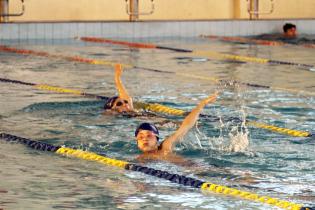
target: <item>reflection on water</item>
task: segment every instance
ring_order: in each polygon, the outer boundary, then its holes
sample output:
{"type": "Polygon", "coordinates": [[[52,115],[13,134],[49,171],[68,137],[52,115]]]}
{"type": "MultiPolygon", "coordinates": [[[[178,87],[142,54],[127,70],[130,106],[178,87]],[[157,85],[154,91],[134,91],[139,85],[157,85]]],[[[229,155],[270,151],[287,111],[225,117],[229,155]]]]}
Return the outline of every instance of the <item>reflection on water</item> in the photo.
{"type": "MultiPolygon", "coordinates": [[[[303,130],[313,132],[315,125],[314,72],[300,70],[297,67],[238,62],[233,62],[151,49],[137,49],[133,50],[119,46],[100,46],[93,44],[80,44],[76,41],[67,41],[45,44],[44,42],[22,44],[18,47],[49,52],[53,54],[76,55],[98,59],[103,59],[174,72],[169,74],[132,69],[124,71],[123,81],[132,96],[138,101],[156,102],[190,111],[198,101],[218,89],[222,91],[216,103],[206,107],[196,127],[187,135],[176,149],[177,154],[194,163],[191,167],[162,162],[148,163],[151,167],[249,191],[306,204],[314,204],[315,172],[314,139],[292,137],[245,125],[243,118],[292,129],[303,130]],[[231,87],[219,86],[209,77],[272,86],[271,90],[238,85],[231,87]]],[[[84,161],[31,150],[20,145],[14,145],[0,142],[0,208],[7,209],[181,209],[232,209],[265,209],[270,207],[260,204],[212,194],[204,194],[197,190],[179,186],[153,177],[84,161]]],[[[1,90],[0,105],[0,131],[55,144],[91,151],[114,158],[134,162],[139,154],[134,137],[134,130],[143,119],[110,116],[102,114],[103,101],[62,94],[49,93],[26,86],[4,83],[0,83],[1,90]]],[[[58,59],[0,53],[1,77],[29,82],[40,83],[80,90],[90,93],[108,96],[116,95],[113,78],[114,74],[112,67],[74,63],[58,59]]],[[[302,49],[294,47],[282,47],[250,46],[207,41],[196,39],[159,39],[150,41],[169,46],[200,50],[205,50],[313,64],[313,49],[302,49]]],[[[163,139],[175,131],[176,126],[162,126],[160,132],[163,139]]],[[[166,116],[167,120],[179,121],[183,118],[166,116]]]]}

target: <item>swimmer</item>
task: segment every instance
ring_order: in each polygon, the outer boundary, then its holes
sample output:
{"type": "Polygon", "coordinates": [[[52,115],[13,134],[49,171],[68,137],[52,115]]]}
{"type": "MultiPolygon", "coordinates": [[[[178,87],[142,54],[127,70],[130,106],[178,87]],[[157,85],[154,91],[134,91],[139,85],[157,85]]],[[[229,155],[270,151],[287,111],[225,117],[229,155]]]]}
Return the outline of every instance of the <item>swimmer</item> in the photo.
{"type": "Polygon", "coordinates": [[[303,45],[305,47],[310,48],[314,48],[315,46],[315,41],[314,39],[310,39],[305,37],[299,37],[298,39],[297,29],[296,25],[290,23],[286,23],[283,27],[283,35],[286,40],[291,44],[303,45]]]}
{"type": "Polygon", "coordinates": [[[142,118],[146,120],[149,118],[155,118],[155,121],[160,120],[159,124],[162,126],[168,122],[170,122],[160,117],[154,113],[146,111],[140,112],[134,108],[132,97],[129,95],[121,80],[122,70],[123,72],[122,65],[120,64],[116,64],[115,67],[115,82],[116,88],[118,91],[118,96],[116,96],[109,98],[106,102],[104,106],[105,114],[119,114],[125,117],[133,117],[142,118]]]}
{"type": "Polygon", "coordinates": [[[195,124],[202,110],[208,103],[216,101],[217,93],[214,94],[201,101],[185,118],[178,129],[171,136],[167,137],[164,141],[159,144],[159,132],[155,125],[150,123],[143,123],[139,125],[135,132],[136,139],[138,148],[143,152],[138,158],[138,160],[164,160],[169,161],[175,163],[179,163],[183,161],[183,158],[180,157],[173,154],[173,149],[176,143],[178,143],[185,135],[195,124]]]}
{"type": "Polygon", "coordinates": [[[123,116],[124,117],[130,117],[139,119],[143,120],[154,119],[155,122],[158,127],[174,128],[179,127],[180,123],[181,122],[172,121],[160,116],[155,113],[154,113],[147,111],[140,111],[135,109],[134,107],[132,98],[128,93],[121,80],[122,70],[123,72],[122,65],[120,64],[116,64],[115,67],[115,80],[116,88],[118,91],[118,96],[116,96],[109,98],[106,102],[104,106],[105,114],[119,114],[123,116]]]}
{"type": "Polygon", "coordinates": [[[295,38],[297,37],[296,26],[296,25],[290,23],[286,23],[283,27],[283,36],[287,38],[295,38]]]}
{"type": "Polygon", "coordinates": [[[160,139],[159,132],[157,128],[154,124],[145,122],[138,126],[135,132],[135,136],[138,148],[143,152],[137,158],[138,162],[145,163],[149,161],[164,161],[184,167],[190,172],[199,173],[201,176],[203,173],[208,174],[216,174],[216,176],[221,176],[225,179],[230,179],[227,175],[232,177],[234,182],[238,182],[240,184],[245,184],[256,183],[256,180],[247,173],[240,171],[233,171],[226,169],[220,167],[214,164],[210,166],[201,166],[197,163],[182,157],[173,153],[173,150],[175,146],[187,133],[196,123],[200,114],[202,110],[208,103],[215,102],[217,97],[217,93],[214,94],[203,100],[189,113],[183,121],[178,129],[174,133],[159,144],[160,139]]]}
{"type": "Polygon", "coordinates": [[[116,87],[118,91],[118,96],[116,96],[109,98],[106,102],[103,108],[107,111],[105,112],[118,113],[130,113],[134,112],[133,101],[131,97],[128,93],[123,84],[121,80],[122,69],[122,65],[120,64],[116,64],[115,67],[115,81],[116,87]]]}
{"type": "Polygon", "coordinates": [[[258,43],[279,46],[283,45],[284,43],[289,44],[298,44],[297,33],[297,26],[291,23],[285,23],[282,27],[283,31],[282,33],[272,34],[263,34],[256,36],[253,37],[256,42],[258,43]],[[266,41],[268,42],[263,42],[266,41]]]}
{"type": "Polygon", "coordinates": [[[120,64],[116,64],[115,67],[115,82],[116,88],[118,92],[118,96],[116,96],[109,98],[106,102],[104,106],[105,113],[117,114],[117,113],[122,115],[126,117],[144,117],[142,116],[149,117],[155,117],[156,115],[155,113],[147,112],[140,112],[134,108],[134,106],[132,98],[128,93],[121,80],[122,70],[123,72],[122,65],[120,64]]]}

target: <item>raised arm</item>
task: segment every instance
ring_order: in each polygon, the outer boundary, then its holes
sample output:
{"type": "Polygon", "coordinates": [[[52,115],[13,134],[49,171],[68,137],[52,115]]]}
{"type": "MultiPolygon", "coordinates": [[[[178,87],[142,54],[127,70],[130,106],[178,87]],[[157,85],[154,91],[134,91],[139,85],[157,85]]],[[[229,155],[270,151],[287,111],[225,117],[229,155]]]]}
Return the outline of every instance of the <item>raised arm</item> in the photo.
{"type": "Polygon", "coordinates": [[[200,113],[205,106],[207,104],[216,100],[217,96],[217,92],[214,93],[214,94],[203,100],[186,116],[178,130],[173,134],[169,137],[163,141],[161,148],[162,151],[167,152],[171,152],[175,143],[179,141],[194,125],[198,119],[200,113]]]}
{"type": "Polygon", "coordinates": [[[121,64],[116,64],[115,67],[115,79],[116,89],[117,87],[119,97],[123,99],[127,100],[133,110],[133,103],[132,99],[129,95],[123,84],[121,80],[121,76],[123,69],[121,64]]]}

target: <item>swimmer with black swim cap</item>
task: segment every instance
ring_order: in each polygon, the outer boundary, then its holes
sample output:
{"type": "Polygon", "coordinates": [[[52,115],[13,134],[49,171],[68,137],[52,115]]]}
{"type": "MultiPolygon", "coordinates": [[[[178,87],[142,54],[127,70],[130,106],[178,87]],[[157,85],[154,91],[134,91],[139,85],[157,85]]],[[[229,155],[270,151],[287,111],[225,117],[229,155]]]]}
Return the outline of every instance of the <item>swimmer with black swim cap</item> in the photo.
{"type": "Polygon", "coordinates": [[[297,36],[296,27],[297,26],[291,23],[286,23],[283,27],[283,36],[287,38],[296,38],[297,36]]]}
{"type": "Polygon", "coordinates": [[[105,102],[104,107],[103,107],[105,111],[104,114],[118,114],[125,117],[133,117],[147,121],[146,120],[154,118],[154,121],[158,123],[156,124],[160,127],[176,127],[178,126],[178,122],[172,122],[169,120],[165,120],[165,117],[162,117],[154,113],[144,110],[138,110],[134,109],[133,102],[131,97],[127,92],[127,91],[122,83],[121,79],[121,75],[123,70],[121,64],[116,64],[115,67],[115,84],[119,94],[116,96],[110,98],[105,102]]]}
{"type": "Polygon", "coordinates": [[[213,93],[215,94],[209,96],[201,101],[185,118],[178,129],[174,133],[159,144],[159,132],[155,125],[148,123],[143,123],[139,125],[135,132],[135,135],[138,147],[143,153],[137,158],[142,159],[172,160],[176,157],[172,154],[175,144],[179,142],[181,138],[185,136],[185,135],[195,124],[202,110],[208,103],[216,101],[217,93],[213,93]]]}
{"type": "Polygon", "coordinates": [[[104,109],[107,111],[112,111],[120,113],[123,113],[134,112],[133,102],[131,97],[130,97],[123,84],[122,83],[121,79],[122,69],[122,65],[120,64],[116,64],[115,67],[115,81],[116,87],[118,91],[118,96],[116,96],[109,98],[106,102],[104,106],[104,109]]]}

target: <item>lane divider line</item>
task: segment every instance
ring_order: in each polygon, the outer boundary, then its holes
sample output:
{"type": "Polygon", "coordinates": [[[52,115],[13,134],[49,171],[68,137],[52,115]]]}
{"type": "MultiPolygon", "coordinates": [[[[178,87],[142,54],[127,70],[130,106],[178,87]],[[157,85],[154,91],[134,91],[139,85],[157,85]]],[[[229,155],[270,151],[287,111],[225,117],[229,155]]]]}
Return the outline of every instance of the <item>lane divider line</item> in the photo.
{"type": "MultiPolygon", "coordinates": [[[[18,84],[32,86],[37,89],[50,91],[58,93],[64,93],[78,95],[91,98],[95,98],[103,100],[108,100],[109,97],[86,93],[81,91],[53,86],[48,85],[31,83],[14,80],[7,79],[3,78],[0,78],[0,82],[18,84]]],[[[183,116],[187,114],[187,112],[183,110],[169,107],[160,104],[154,103],[134,102],[136,108],[151,112],[160,113],[178,116],[183,116]]],[[[289,129],[266,124],[253,121],[248,121],[247,119],[246,124],[248,125],[278,133],[296,137],[310,137],[314,135],[308,132],[289,129]]],[[[207,115],[201,115],[202,118],[219,121],[218,117],[207,115]]],[[[242,120],[237,118],[232,121],[242,122],[242,120]]]]}
{"type": "Polygon", "coordinates": [[[94,98],[98,99],[105,100],[109,99],[109,97],[86,93],[78,90],[69,89],[55,86],[52,86],[44,84],[38,84],[25,82],[17,80],[13,80],[4,78],[0,78],[0,82],[7,83],[17,84],[22,85],[32,86],[36,89],[42,90],[46,90],[51,92],[62,93],[78,95],[90,98],[94,98]]]}
{"type": "MultiPolygon", "coordinates": [[[[315,95],[313,92],[301,91],[293,89],[278,88],[269,86],[250,83],[234,81],[225,80],[221,80],[215,77],[203,76],[196,75],[184,73],[179,73],[175,72],[156,69],[145,67],[135,66],[127,64],[120,64],[125,68],[130,68],[141,69],[147,71],[158,73],[173,74],[177,75],[196,79],[200,79],[213,82],[220,85],[225,86],[230,86],[240,84],[238,85],[243,85],[251,87],[268,89],[279,90],[283,91],[283,90],[297,94],[298,93],[303,93],[309,95],[315,95]]],[[[102,65],[114,67],[116,63],[111,61],[100,60],[85,58],[77,56],[68,56],[49,54],[45,52],[31,50],[19,49],[6,46],[0,44],[0,51],[19,54],[26,55],[30,55],[60,59],[64,59],[73,62],[77,62],[98,65],[102,65]]]]}
{"type": "Polygon", "coordinates": [[[200,56],[204,56],[212,58],[217,58],[233,60],[245,62],[250,62],[264,64],[268,63],[271,64],[287,65],[300,67],[301,69],[311,71],[315,71],[315,66],[313,65],[298,63],[288,61],[284,61],[274,60],[262,58],[247,56],[235,55],[231,54],[227,54],[211,51],[197,51],[189,49],[183,49],[167,47],[160,46],[152,44],[145,44],[133,42],[130,42],[114,40],[102,38],[88,37],[80,37],[80,40],[88,42],[91,42],[106,43],[124,45],[126,46],[138,48],[149,48],[147,47],[143,47],[142,45],[146,46],[150,46],[150,48],[165,49],[174,51],[179,52],[186,52],[194,54],[200,56]]]}
{"type": "Polygon", "coordinates": [[[79,39],[86,42],[102,43],[106,43],[115,45],[119,45],[132,47],[137,48],[141,48],[156,49],[169,50],[177,52],[192,52],[192,50],[183,49],[170,47],[161,46],[149,43],[141,43],[131,42],[116,40],[108,39],[104,38],[90,37],[81,37],[77,38],[76,36],[76,39],[79,39]]]}
{"type": "Polygon", "coordinates": [[[305,207],[301,204],[298,204],[291,202],[274,198],[267,196],[262,196],[257,194],[228,187],[184,176],[185,175],[180,175],[140,165],[131,163],[125,161],[113,159],[105,156],[102,156],[92,152],[88,152],[65,147],[51,145],[46,143],[41,142],[5,133],[0,133],[0,138],[7,142],[13,143],[15,142],[23,144],[33,149],[41,151],[46,151],[53,152],[60,155],[91,161],[97,162],[101,164],[122,168],[129,171],[133,171],[146,174],[146,175],[153,176],[158,178],[167,180],[173,183],[200,189],[204,191],[222,195],[228,196],[245,200],[249,200],[266,204],[288,210],[315,210],[311,207],[305,207]]]}

